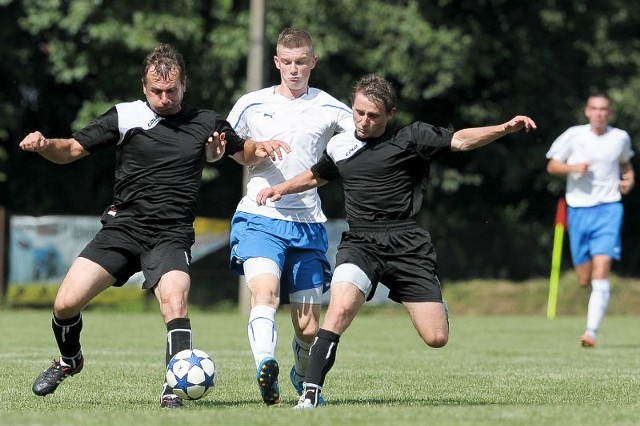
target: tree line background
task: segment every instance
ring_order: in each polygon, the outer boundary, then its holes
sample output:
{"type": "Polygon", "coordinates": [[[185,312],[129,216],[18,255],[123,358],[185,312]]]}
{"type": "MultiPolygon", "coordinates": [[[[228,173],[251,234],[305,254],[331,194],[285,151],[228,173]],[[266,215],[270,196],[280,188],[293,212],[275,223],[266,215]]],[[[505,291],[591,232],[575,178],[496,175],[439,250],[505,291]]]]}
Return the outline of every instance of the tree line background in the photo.
{"type": "MultiPolygon", "coordinates": [[[[418,120],[458,128],[501,123],[518,114],[530,115],[538,125],[537,132],[513,134],[478,151],[442,155],[432,166],[430,186],[419,222],[432,233],[438,254],[441,277],[445,279],[496,278],[522,280],[549,274],[556,202],[564,192],[564,179],[547,175],[545,154],[553,140],[570,125],[586,123],[582,111],[589,92],[608,91],[616,112],[612,124],[629,131],[637,153],[640,149],[640,124],[636,118],[640,103],[640,3],[632,0],[591,1],[587,0],[422,0],[271,0],[267,1],[265,85],[277,84],[280,77],[271,60],[278,33],[285,27],[302,27],[311,31],[319,61],[309,83],[348,103],[352,85],[359,76],[373,71],[382,74],[397,86],[399,97],[396,125],[418,120]]],[[[227,114],[236,99],[246,91],[247,56],[249,49],[250,0],[176,0],[162,3],[155,0],[0,0],[0,87],[0,204],[14,214],[38,215],[61,214],[99,215],[112,198],[114,152],[105,151],[70,165],[60,166],[18,149],[18,142],[29,132],[40,129],[47,137],[66,137],[117,102],[142,99],[141,62],[158,41],[172,43],[185,56],[188,76],[187,103],[227,114]]],[[[199,215],[230,219],[242,193],[242,168],[229,158],[206,167],[199,203],[199,215]]],[[[624,199],[626,210],[622,261],[614,264],[614,272],[631,277],[640,273],[640,187],[624,199]]],[[[333,183],[321,189],[324,210],[330,218],[344,218],[340,183],[333,183]]],[[[563,267],[571,267],[566,246],[563,267]]],[[[640,179],[637,158],[632,159],[640,179]]]]}

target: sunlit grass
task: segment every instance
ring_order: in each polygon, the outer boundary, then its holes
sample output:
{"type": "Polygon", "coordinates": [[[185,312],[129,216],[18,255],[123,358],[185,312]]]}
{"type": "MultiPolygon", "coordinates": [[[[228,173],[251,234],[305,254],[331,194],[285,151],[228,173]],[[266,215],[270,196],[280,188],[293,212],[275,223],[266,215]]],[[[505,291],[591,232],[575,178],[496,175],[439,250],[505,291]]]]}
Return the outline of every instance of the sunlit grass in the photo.
{"type": "Polygon", "coordinates": [[[290,352],[291,329],[287,312],[278,313],[282,405],[269,408],[261,402],[254,377],[253,361],[246,338],[246,318],[238,313],[193,312],[194,346],[210,352],[220,369],[218,385],[205,399],[189,403],[180,413],[160,410],[158,404],[163,371],[165,330],[158,312],[127,313],[86,311],[84,315],[83,347],[86,359],[84,372],[66,380],[54,394],[43,398],[31,394],[32,380],[57,353],[50,327],[50,312],[43,310],[1,310],[0,359],[4,368],[0,393],[1,425],[70,425],[175,424],[186,425],[221,424],[281,425],[301,423],[307,425],[334,424],[542,425],[639,424],[640,416],[638,397],[640,389],[640,335],[636,317],[607,316],[597,348],[579,348],[577,339],[584,325],[582,316],[561,316],[551,321],[541,316],[451,316],[451,342],[443,349],[429,349],[419,340],[402,308],[388,307],[363,311],[340,341],[337,362],[324,383],[328,406],[306,412],[291,409],[297,398],[286,374],[293,359],[290,352]]]}

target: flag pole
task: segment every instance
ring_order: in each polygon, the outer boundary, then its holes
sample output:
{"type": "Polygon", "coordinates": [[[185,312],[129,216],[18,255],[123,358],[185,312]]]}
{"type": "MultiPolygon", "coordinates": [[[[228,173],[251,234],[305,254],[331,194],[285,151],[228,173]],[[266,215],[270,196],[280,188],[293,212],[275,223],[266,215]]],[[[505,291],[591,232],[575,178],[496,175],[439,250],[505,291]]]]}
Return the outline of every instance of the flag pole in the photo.
{"type": "Polygon", "coordinates": [[[547,311],[547,319],[554,319],[556,315],[557,299],[561,265],[564,232],[567,224],[566,211],[566,202],[564,196],[558,200],[555,220],[554,237],[551,269],[548,300],[547,311]]]}

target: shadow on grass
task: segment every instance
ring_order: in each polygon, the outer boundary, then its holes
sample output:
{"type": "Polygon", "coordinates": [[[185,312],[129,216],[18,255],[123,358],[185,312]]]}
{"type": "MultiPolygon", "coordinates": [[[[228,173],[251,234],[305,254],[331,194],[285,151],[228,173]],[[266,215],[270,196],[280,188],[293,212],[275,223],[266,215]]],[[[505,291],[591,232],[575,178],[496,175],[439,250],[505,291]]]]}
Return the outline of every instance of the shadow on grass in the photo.
{"type": "Polygon", "coordinates": [[[640,349],[640,342],[631,344],[627,343],[621,344],[611,343],[607,343],[603,345],[598,345],[597,344],[595,348],[592,349],[596,350],[600,348],[615,349],[640,349]]]}
{"type": "Polygon", "coordinates": [[[445,398],[439,399],[427,400],[420,398],[411,399],[403,398],[387,398],[369,399],[365,401],[357,399],[340,399],[328,401],[327,406],[351,406],[356,405],[365,406],[369,405],[382,406],[401,406],[399,407],[428,406],[434,407],[443,406],[490,406],[509,405],[505,402],[493,401],[483,401],[445,398]]]}
{"type": "MultiPolygon", "coordinates": [[[[438,398],[430,400],[426,400],[422,398],[380,398],[363,400],[351,398],[329,400],[326,405],[318,408],[324,408],[348,406],[369,406],[371,405],[380,407],[387,406],[409,407],[422,406],[429,406],[433,407],[444,406],[455,406],[459,407],[466,406],[490,406],[509,405],[509,403],[496,401],[484,401],[444,398],[438,398]]],[[[272,406],[267,406],[263,403],[254,399],[230,401],[187,401],[186,408],[195,403],[198,408],[211,408],[248,406],[264,407],[270,409],[293,409],[296,403],[294,402],[289,403],[285,402],[272,406]]]]}

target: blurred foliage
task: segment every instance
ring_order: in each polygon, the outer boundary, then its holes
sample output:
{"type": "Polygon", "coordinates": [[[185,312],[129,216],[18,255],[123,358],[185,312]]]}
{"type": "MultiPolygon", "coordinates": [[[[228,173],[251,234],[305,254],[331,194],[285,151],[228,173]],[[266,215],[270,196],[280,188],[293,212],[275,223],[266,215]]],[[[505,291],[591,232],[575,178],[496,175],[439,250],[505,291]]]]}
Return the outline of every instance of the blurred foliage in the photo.
{"type": "MultiPolygon", "coordinates": [[[[379,72],[395,83],[399,94],[397,124],[418,120],[458,128],[500,123],[519,113],[534,117],[540,129],[530,134],[518,133],[473,153],[446,154],[431,167],[432,180],[420,222],[433,233],[443,274],[454,278],[475,277],[525,278],[548,273],[555,204],[564,189],[564,181],[545,174],[545,154],[552,141],[568,126],[584,122],[582,111],[587,94],[595,89],[608,91],[614,100],[616,125],[629,131],[637,151],[640,143],[640,123],[634,117],[640,106],[640,3],[627,1],[549,0],[515,2],[506,0],[370,0],[268,0],[266,20],[265,84],[276,84],[280,78],[271,60],[278,33],[286,26],[304,27],[312,33],[319,60],[310,82],[348,103],[353,82],[364,73],[379,72]]],[[[0,46],[2,79],[0,97],[0,203],[13,212],[23,214],[98,214],[110,202],[114,159],[108,152],[62,168],[16,148],[23,135],[37,129],[49,136],[65,137],[117,102],[142,98],[140,63],[157,42],[173,43],[185,56],[189,78],[186,102],[225,114],[245,90],[250,18],[249,0],[178,0],[170,2],[108,0],[0,0],[0,36],[7,41],[0,46]]],[[[242,168],[227,158],[208,167],[200,198],[200,215],[230,218],[242,193],[242,168]]],[[[640,266],[640,228],[637,223],[640,207],[640,189],[625,199],[627,211],[623,261],[616,265],[621,274],[635,274],[640,266]]],[[[323,190],[323,207],[330,217],[344,216],[339,184],[323,190]]]]}

